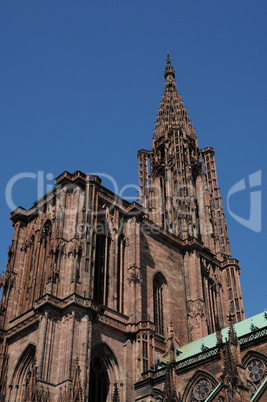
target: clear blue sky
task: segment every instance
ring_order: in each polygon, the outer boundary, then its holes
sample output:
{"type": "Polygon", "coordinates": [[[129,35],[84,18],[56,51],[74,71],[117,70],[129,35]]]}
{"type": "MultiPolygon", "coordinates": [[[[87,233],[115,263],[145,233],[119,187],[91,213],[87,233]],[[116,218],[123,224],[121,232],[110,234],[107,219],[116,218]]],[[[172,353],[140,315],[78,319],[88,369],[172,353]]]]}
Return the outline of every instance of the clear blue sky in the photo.
{"type": "MultiPolygon", "coordinates": [[[[2,0],[0,10],[0,53],[1,86],[0,90],[1,114],[0,124],[1,140],[0,158],[1,162],[1,199],[0,252],[1,272],[5,268],[7,249],[11,242],[13,231],[9,218],[10,210],[5,199],[5,188],[13,176],[22,172],[35,174],[39,171],[44,172],[44,191],[53,185],[52,179],[64,171],[102,172],[111,175],[117,181],[120,191],[126,184],[137,184],[137,150],[143,148],[151,149],[152,132],[164,85],[164,73],[166,55],[169,51],[176,73],[177,85],[196,129],[200,148],[211,146],[215,148],[219,183],[222,192],[233,256],[239,260],[242,272],[241,281],[247,318],[266,308],[266,161],[267,125],[265,116],[267,103],[266,66],[267,1],[232,1],[172,0],[168,1],[146,0],[139,1],[39,0],[2,0]],[[244,178],[248,187],[248,176],[258,170],[262,170],[262,186],[258,188],[262,193],[262,230],[257,233],[243,226],[229,215],[226,204],[227,193],[234,184],[244,178]]],[[[14,204],[30,208],[37,197],[37,185],[35,180],[29,178],[17,182],[12,192],[14,204]]],[[[249,219],[249,191],[241,191],[230,199],[231,210],[237,215],[249,219]]],[[[112,184],[103,179],[103,184],[112,189],[112,184]]]]}

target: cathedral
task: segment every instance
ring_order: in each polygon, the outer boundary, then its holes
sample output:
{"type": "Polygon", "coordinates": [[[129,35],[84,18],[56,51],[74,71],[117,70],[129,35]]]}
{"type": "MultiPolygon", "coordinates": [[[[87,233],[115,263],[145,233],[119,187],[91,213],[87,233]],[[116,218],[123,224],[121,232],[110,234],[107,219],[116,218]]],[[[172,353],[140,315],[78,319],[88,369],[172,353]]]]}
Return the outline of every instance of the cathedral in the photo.
{"type": "Polygon", "coordinates": [[[199,149],[196,134],[176,85],[174,68],[168,55],[164,73],[165,85],[153,133],[151,150],[141,149],[138,153],[139,189],[136,202],[131,203],[102,186],[100,177],[76,171],[72,173],[65,171],[55,179],[55,188],[34,203],[29,210],[19,207],[10,214],[15,233],[8,251],[6,269],[1,279],[2,295],[0,309],[0,401],[85,402],[138,402],[267,401],[267,346],[267,311],[245,320],[241,288],[239,263],[231,254],[229,239],[217,175],[214,148],[199,149]]]}

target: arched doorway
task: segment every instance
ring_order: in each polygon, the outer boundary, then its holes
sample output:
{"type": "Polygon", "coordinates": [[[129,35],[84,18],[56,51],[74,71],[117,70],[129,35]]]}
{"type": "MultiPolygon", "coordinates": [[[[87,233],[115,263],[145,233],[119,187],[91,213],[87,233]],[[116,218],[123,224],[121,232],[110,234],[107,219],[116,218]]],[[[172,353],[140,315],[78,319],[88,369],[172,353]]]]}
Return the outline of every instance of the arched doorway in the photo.
{"type": "MultiPolygon", "coordinates": [[[[117,394],[120,395],[120,390],[116,389],[119,382],[120,384],[121,372],[118,361],[114,353],[109,346],[105,343],[101,343],[94,347],[92,351],[90,368],[89,389],[88,402],[110,402],[114,396],[115,388],[117,394]]],[[[122,400],[122,394],[118,397],[122,400]]],[[[113,400],[117,400],[116,398],[113,400]]]]}
{"type": "Polygon", "coordinates": [[[91,362],[90,373],[90,377],[89,400],[91,402],[106,402],[110,387],[110,383],[107,370],[103,361],[100,356],[96,356],[91,362]]]}
{"type": "Polygon", "coordinates": [[[36,376],[36,367],[35,362],[36,348],[34,344],[29,344],[20,357],[16,365],[11,383],[9,389],[10,394],[9,395],[9,399],[14,400],[25,400],[29,394],[29,389],[32,384],[32,388],[34,388],[36,376]]]}

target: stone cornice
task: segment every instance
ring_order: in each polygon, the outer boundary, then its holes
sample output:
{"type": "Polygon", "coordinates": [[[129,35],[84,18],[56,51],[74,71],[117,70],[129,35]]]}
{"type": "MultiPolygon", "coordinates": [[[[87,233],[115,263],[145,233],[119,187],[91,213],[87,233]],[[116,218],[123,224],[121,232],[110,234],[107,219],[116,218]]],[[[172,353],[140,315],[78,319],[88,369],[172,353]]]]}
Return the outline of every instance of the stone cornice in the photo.
{"type": "Polygon", "coordinates": [[[108,202],[121,209],[121,213],[128,216],[143,215],[144,213],[144,208],[136,202],[130,203],[107,188],[101,185],[101,180],[97,175],[84,174],[83,172],[77,171],[72,174],[66,171],[55,179],[55,187],[34,203],[34,205],[28,210],[20,206],[10,213],[10,218],[15,224],[18,220],[26,223],[35,218],[38,213],[38,209],[52,200],[57,195],[64,190],[68,183],[75,184],[78,186],[85,186],[89,181],[97,187],[99,195],[108,202]]]}
{"type": "Polygon", "coordinates": [[[49,305],[61,310],[66,308],[72,305],[75,305],[81,307],[88,308],[96,312],[98,312],[100,307],[91,299],[84,298],[76,294],[73,294],[64,299],[60,299],[54,296],[47,294],[41,298],[34,302],[34,309],[36,310],[46,305],[49,305]]]}
{"type": "Polygon", "coordinates": [[[6,331],[3,331],[3,336],[5,333],[8,337],[17,333],[39,321],[41,310],[52,311],[56,310],[61,313],[73,306],[78,312],[81,308],[86,311],[90,310],[95,317],[96,322],[106,325],[126,334],[136,334],[141,331],[148,331],[151,333],[155,333],[155,324],[149,321],[141,321],[137,323],[128,323],[128,317],[120,315],[120,317],[115,318],[111,310],[109,315],[104,310],[104,306],[99,305],[91,299],[87,299],[75,294],[73,294],[64,299],[60,299],[52,295],[46,294],[35,302],[34,307],[31,311],[26,313],[19,317],[20,321],[16,322],[18,319],[12,320],[13,326],[6,331]],[[32,315],[27,316],[29,312],[32,315]]]}
{"type": "Polygon", "coordinates": [[[221,267],[224,268],[231,266],[235,266],[239,268],[239,261],[237,259],[233,258],[229,258],[221,262],[221,267]]]}
{"type": "Polygon", "coordinates": [[[36,314],[32,315],[29,317],[10,328],[6,331],[7,338],[9,338],[26,329],[33,325],[38,323],[39,321],[40,315],[35,313],[36,314]]]}
{"type": "Polygon", "coordinates": [[[137,323],[126,323],[118,320],[112,317],[102,313],[99,313],[96,318],[98,322],[102,324],[106,324],[106,325],[122,332],[126,334],[130,334],[134,335],[141,331],[149,331],[150,333],[154,333],[155,331],[155,324],[149,321],[141,321],[137,323]]]}

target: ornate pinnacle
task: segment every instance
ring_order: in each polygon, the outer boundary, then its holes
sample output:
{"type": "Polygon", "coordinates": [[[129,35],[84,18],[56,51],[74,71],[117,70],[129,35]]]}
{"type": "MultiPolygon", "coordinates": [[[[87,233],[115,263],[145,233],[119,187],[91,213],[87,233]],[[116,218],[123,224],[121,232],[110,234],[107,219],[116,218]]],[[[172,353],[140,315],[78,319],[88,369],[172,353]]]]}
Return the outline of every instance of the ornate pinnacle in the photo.
{"type": "Polygon", "coordinates": [[[234,315],[233,313],[232,315],[230,311],[228,317],[227,315],[228,321],[229,323],[233,321],[234,315]]]}
{"type": "Polygon", "coordinates": [[[227,316],[230,326],[228,334],[228,340],[229,344],[231,344],[237,346],[238,340],[237,335],[234,328],[233,323],[233,321],[234,315],[229,312],[229,315],[227,316]]]}
{"type": "Polygon", "coordinates": [[[172,334],[170,341],[170,363],[174,363],[175,361],[175,348],[173,339],[173,335],[172,334]]]}
{"type": "Polygon", "coordinates": [[[216,314],[215,319],[215,326],[217,338],[217,343],[218,345],[222,345],[222,335],[219,319],[219,318],[216,314]]]}
{"type": "Polygon", "coordinates": [[[163,390],[163,401],[165,402],[170,401],[175,402],[179,402],[176,391],[173,378],[173,368],[168,363],[165,375],[164,387],[163,390]]]}
{"type": "Polygon", "coordinates": [[[168,339],[168,341],[170,341],[169,347],[170,359],[170,363],[174,363],[175,361],[175,353],[174,336],[174,332],[172,324],[172,321],[170,321],[169,334],[170,335],[168,339]]]}

